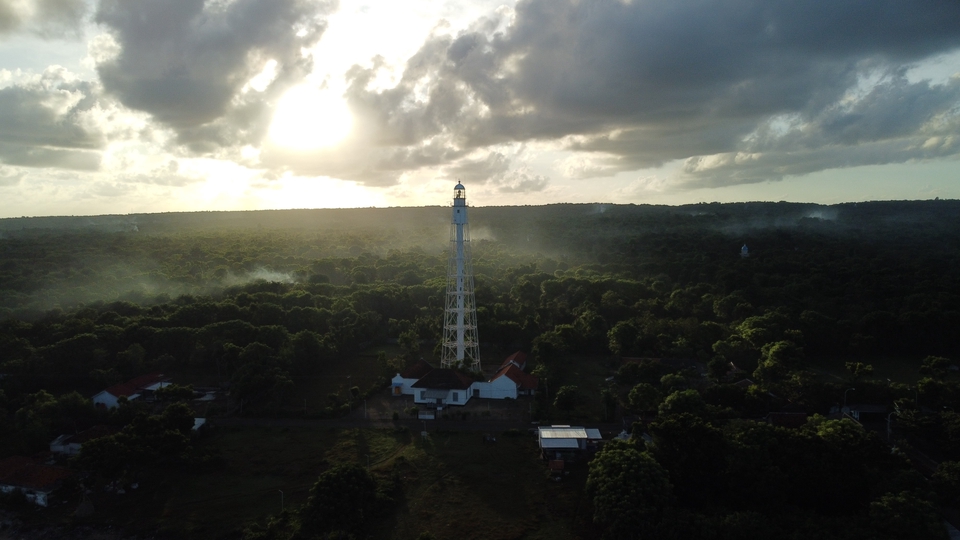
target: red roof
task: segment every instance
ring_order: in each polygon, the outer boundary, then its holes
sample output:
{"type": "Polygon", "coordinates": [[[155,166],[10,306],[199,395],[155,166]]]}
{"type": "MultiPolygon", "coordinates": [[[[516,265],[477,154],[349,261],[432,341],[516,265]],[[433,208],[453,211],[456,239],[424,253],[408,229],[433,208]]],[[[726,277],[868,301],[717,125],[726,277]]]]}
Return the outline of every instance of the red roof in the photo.
{"type": "Polygon", "coordinates": [[[38,464],[28,458],[20,456],[12,456],[0,461],[0,484],[35,490],[48,491],[54,489],[60,481],[74,475],[74,472],[64,468],[38,464]]]}
{"type": "Polygon", "coordinates": [[[511,364],[513,364],[522,369],[525,367],[527,356],[526,354],[520,351],[518,351],[507,357],[501,365],[501,369],[511,364]]]}
{"type": "Polygon", "coordinates": [[[434,369],[429,363],[422,359],[403,370],[400,374],[401,377],[407,379],[419,379],[421,378],[434,369]]]}
{"type": "Polygon", "coordinates": [[[119,397],[123,396],[128,397],[136,393],[143,388],[152,384],[166,380],[162,373],[151,373],[130,380],[126,382],[109,387],[105,391],[114,396],[119,397]]]}
{"type": "Polygon", "coordinates": [[[534,390],[538,388],[539,380],[537,376],[525,373],[513,364],[503,368],[491,379],[494,380],[504,375],[519,385],[519,389],[524,390],[534,390]]]}

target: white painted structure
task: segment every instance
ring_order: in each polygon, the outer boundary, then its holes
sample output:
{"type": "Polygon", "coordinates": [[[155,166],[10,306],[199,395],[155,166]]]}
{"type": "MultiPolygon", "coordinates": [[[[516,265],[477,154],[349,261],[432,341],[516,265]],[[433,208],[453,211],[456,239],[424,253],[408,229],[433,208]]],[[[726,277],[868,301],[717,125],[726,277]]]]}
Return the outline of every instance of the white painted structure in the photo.
{"type": "Polygon", "coordinates": [[[505,361],[504,366],[489,381],[477,381],[455,370],[442,368],[437,370],[422,359],[395,376],[391,380],[392,389],[391,394],[395,396],[409,395],[414,396],[414,403],[444,406],[449,405],[464,405],[472,398],[495,399],[516,399],[520,396],[534,395],[538,385],[538,376],[524,373],[513,361],[505,361]]]}
{"type": "Polygon", "coordinates": [[[422,359],[416,363],[396,375],[391,379],[392,395],[396,396],[405,395],[414,395],[413,385],[434,368],[431,365],[422,359]]]}
{"type": "Polygon", "coordinates": [[[152,396],[154,391],[159,388],[167,385],[166,380],[162,374],[158,373],[152,373],[113,386],[102,391],[93,396],[92,400],[95,406],[102,407],[109,409],[118,407],[119,397],[125,397],[129,402],[138,399],[145,393],[152,396]]]}
{"type": "Polygon", "coordinates": [[[454,195],[450,238],[451,244],[448,264],[441,360],[441,368],[449,368],[463,366],[479,372],[481,368],[480,362],[473,274],[470,253],[470,242],[466,200],[464,186],[458,182],[454,189],[454,195]]]}
{"type": "Polygon", "coordinates": [[[519,385],[508,377],[499,377],[487,382],[475,382],[472,387],[473,397],[489,399],[516,399],[518,395],[517,389],[519,385]]]}
{"type": "Polygon", "coordinates": [[[443,407],[450,405],[464,406],[473,396],[471,389],[476,382],[466,375],[456,370],[439,368],[441,369],[434,369],[429,372],[412,386],[415,403],[443,407]]]}

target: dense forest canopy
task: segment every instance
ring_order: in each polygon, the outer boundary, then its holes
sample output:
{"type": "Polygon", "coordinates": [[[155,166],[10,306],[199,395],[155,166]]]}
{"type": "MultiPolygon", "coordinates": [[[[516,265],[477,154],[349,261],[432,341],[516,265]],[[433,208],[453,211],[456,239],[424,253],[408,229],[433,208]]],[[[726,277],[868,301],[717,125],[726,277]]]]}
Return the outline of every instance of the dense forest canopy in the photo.
{"type": "MultiPolygon", "coordinates": [[[[604,453],[588,485],[597,508],[596,519],[612,527],[671,527],[721,500],[734,501],[738,514],[724,514],[732,538],[747,525],[765,531],[774,525],[750,513],[757,508],[750,483],[770,480],[732,476],[757,455],[770,462],[769,475],[805,479],[809,472],[770,448],[803,447],[829,461],[847,451],[837,440],[869,458],[855,474],[858,523],[865,528],[886,506],[915,505],[923,521],[930,513],[928,498],[870,479],[907,470],[903,460],[888,461],[880,441],[861,439],[822,419],[795,433],[730,422],[785,408],[823,415],[855,386],[858,402],[895,403],[902,432],[917,434],[937,459],[960,460],[960,387],[950,374],[960,353],[960,201],[920,201],[822,205],[783,203],[702,204],[673,207],[599,204],[472,208],[470,216],[480,339],[485,368],[497,364],[508,352],[525,349],[552,392],[537,399],[535,415],[547,420],[610,420],[617,407],[629,414],[654,414],[652,454],[635,441],[604,453]],[[615,506],[619,496],[602,474],[625,467],[672,489],[673,495],[633,493],[652,509],[621,523],[615,506]],[[669,369],[648,359],[695,361],[707,366],[711,383],[705,386],[682,369],[669,369]],[[716,453],[689,455],[664,449],[687,447],[694,431],[715,444],[716,453]],[[596,397],[581,375],[584,365],[615,380],[596,397]],[[694,493],[698,481],[714,477],[713,492],[694,493]],[[750,388],[728,384],[746,378],[755,383],[750,388]]],[[[291,415],[307,411],[289,398],[298,384],[383,343],[399,348],[397,359],[381,354],[370,386],[331,396],[320,416],[341,415],[409,361],[433,358],[440,335],[447,263],[449,209],[435,207],[243,212],[6,219],[0,225],[0,456],[37,451],[64,428],[106,421],[84,398],[109,385],[152,370],[179,374],[184,384],[225,387],[247,415],[291,415]]],[[[110,443],[145,449],[133,409],[124,409],[109,420],[125,428],[110,443]]],[[[818,512],[817,485],[779,494],[777,513],[795,505],[818,512]]],[[[180,466],[205,461],[179,435],[172,435],[180,466]]]]}

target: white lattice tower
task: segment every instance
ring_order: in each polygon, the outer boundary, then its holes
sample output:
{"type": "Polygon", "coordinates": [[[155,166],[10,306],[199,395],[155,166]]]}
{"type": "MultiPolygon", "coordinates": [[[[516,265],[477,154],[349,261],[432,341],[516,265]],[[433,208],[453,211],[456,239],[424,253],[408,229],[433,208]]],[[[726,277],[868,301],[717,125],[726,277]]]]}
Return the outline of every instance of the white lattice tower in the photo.
{"type": "Polygon", "coordinates": [[[441,367],[446,368],[461,366],[477,371],[481,369],[480,362],[473,274],[470,253],[470,243],[465,192],[464,186],[459,183],[455,186],[454,193],[447,277],[441,363],[441,367]]]}

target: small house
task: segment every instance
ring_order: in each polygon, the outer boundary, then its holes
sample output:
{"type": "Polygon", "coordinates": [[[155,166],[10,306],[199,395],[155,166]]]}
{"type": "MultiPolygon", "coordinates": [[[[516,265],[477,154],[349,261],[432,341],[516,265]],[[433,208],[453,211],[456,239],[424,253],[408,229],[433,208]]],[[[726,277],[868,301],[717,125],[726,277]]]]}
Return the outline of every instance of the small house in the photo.
{"type": "Polygon", "coordinates": [[[537,376],[525,373],[519,367],[514,364],[510,364],[506,367],[501,369],[493,378],[491,382],[504,378],[509,380],[515,384],[515,396],[533,396],[538,387],[539,379],[537,376]]]}
{"type": "Polygon", "coordinates": [[[0,493],[11,493],[17,491],[23,492],[27,500],[39,506],[45,507],[49,504],[51,494],[60,487],[64,480],[74,475],[73,471],[60,467],[39,464],[28,458],[20,456],[12,456],[0,461],[0,493]]]}
{"type": "Polygon", "coordinates": [[[596,429],[588,429],[583,427],[564,425],[552,425],[538,428],[538,438],[542,457],[546,460],[578,461],[588,450],[595,450],[602,439],[600,432],[596,429]]]}
{"type": "Polygon", "coordinates": [[[150,373],[110,387],[93,396],[92,400],[95,406],[108,409],[117,408],[120,397],[124,397],[128,400],[134,400],[143,397],[148,398],[152,398],[153,392],[161,387],[166,385],[169,379],[160,373],[150,373]]]}
{"type": "Polygon", "coordinates": [[[414,391],[414,403],[432,405],[440,408],[449,405],[465,405],[472,396],[470,390],[475,381],[465,374],[453,369],[439,368],[433,369],[411,386],[414,391]]]}

